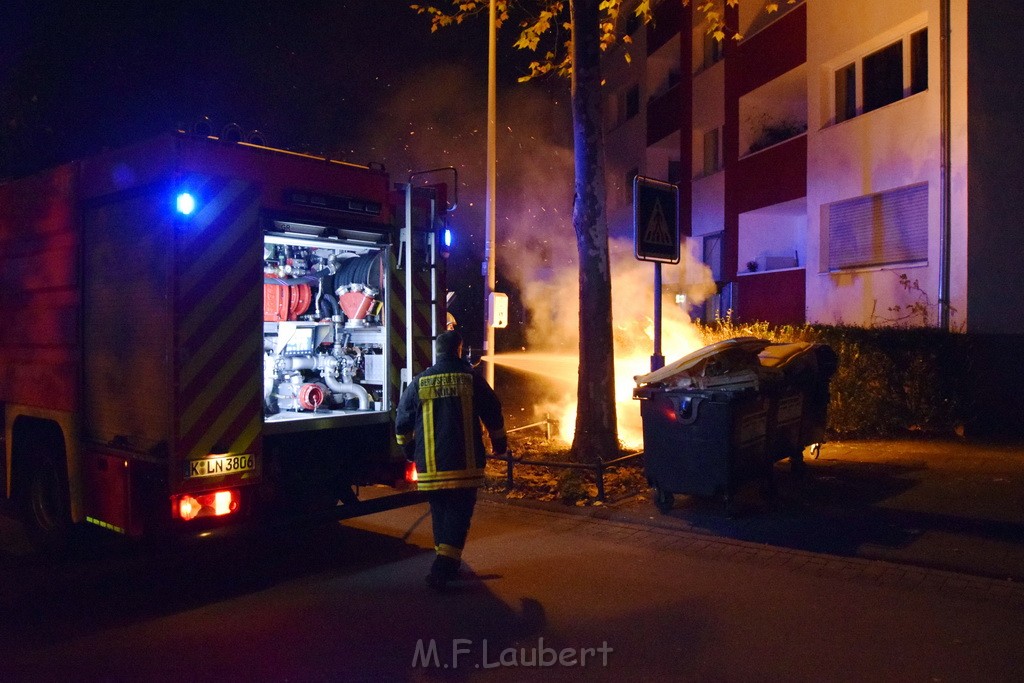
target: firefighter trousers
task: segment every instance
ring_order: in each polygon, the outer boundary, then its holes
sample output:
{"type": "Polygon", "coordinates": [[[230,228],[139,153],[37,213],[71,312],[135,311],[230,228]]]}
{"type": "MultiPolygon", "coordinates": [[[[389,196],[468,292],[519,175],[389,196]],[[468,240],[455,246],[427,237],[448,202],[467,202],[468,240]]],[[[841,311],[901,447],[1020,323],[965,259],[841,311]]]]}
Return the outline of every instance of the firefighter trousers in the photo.
{"type": "Polygon", "coordinates": [[[454,565],[457,569],[464,548],[477,498],[477,488],[458,488],[456,489],[444,489],[428,492],[427,496],[431,511],[435,550],[438,556],[454,560],[454,565]]]}

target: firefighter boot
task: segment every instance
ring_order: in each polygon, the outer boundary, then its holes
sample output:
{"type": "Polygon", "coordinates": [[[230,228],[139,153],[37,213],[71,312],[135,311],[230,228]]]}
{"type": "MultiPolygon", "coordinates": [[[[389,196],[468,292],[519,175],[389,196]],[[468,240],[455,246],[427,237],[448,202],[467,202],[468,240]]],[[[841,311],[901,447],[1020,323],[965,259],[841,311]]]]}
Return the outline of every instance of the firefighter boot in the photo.
{"type": "Polygon", "coordinates": [[[442,544],[437,549],[437,554],[432,564],[430,572],[426,578],[427,585],[436,590],[441,591],[445,589],[449,583],[457,578],[458,570],[461,564],[461,560],[451,555],[460,554],[456,548],[442,544]]]}

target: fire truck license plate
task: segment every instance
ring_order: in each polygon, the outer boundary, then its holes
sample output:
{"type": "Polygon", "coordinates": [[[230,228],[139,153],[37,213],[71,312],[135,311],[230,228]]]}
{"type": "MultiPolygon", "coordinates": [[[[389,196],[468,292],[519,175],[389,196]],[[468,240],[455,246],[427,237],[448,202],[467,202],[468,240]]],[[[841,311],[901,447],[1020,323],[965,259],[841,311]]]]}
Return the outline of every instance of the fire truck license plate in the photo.
{"type": "Polygon", "coordinates": [[[210,457],[197,460],[191,460],[186,463],[186,478],[195,478],[231,474],[255,470],[254,456],[250,454],[241,454],[239,455],[229,455],[210,457]]]}

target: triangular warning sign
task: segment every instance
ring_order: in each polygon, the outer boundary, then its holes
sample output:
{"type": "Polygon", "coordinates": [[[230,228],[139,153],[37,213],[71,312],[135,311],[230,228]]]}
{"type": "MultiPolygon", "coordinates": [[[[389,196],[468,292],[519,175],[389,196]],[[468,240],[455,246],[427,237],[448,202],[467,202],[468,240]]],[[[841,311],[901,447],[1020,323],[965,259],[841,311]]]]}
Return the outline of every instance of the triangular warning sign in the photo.
{"type": "Polygon", "coordinates": [[[670,232],[668,223],[662,210],[660,201],[655,201],[654,205],[643,236],[643,243],[650,245],[658,245],[670,247],[675,246],[675,241],[670,232]]]}

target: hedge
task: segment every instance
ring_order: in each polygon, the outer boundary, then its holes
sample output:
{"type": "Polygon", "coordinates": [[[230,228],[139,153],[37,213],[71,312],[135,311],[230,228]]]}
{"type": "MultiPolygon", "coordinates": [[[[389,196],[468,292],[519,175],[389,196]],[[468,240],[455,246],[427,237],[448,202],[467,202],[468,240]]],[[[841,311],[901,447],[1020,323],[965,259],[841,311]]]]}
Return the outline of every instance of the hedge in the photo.
{"type": "Polygon", "coordinates": [[[827,430],[831,438],[893,437],[902,435],[1017,436],[1024,434],[1024,338],[1018,336],[951,333],[931,328],[866,328],[843,326],[772,326],[765,323],[738,325],[727,319],[701,326],[706,344],[738,336],[754,336],[777,342],[809,341],[829,344],[839,357],[839,368],[830,383],[830,400],[827,430]]]}

